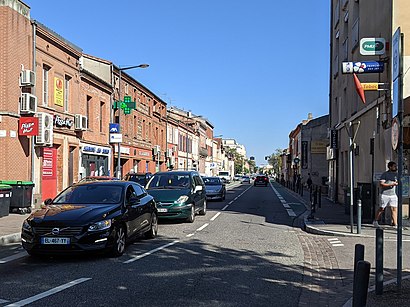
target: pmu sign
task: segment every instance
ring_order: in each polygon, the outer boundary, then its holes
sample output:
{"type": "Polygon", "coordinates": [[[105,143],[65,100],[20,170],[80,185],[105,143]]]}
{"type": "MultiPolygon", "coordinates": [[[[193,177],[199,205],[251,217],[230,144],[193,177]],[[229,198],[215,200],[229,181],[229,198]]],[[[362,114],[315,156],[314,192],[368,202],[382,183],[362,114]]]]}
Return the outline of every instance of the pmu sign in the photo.
{"type": "Polygon", "coordinates": [[[342,73],[345,74],[350,74],[357,73],[355,74],[368,73],[380,73],[384,71],[384,64],[383,62],[375,61],[363,61],[361,62],[342,62],[342,73]]]}
{"type": "Polygon", "coordinates": [[[363,55],[383,55],[385,52],[385,39],[383,38],[362,38],[360,41],[360,54],[363,55]]]}

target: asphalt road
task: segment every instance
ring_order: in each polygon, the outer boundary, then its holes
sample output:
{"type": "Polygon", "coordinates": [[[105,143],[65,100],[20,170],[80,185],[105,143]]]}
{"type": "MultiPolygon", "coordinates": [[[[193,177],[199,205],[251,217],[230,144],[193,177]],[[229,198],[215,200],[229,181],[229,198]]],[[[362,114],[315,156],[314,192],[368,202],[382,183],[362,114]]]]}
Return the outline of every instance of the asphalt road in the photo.
{"type": "Polygon", "coordinates": [[[258,187],[247,184],[234,184],[228,191],[226,200],[222,202],[208,202],[207,216],[196,216],[195,223],[161,221],[159,227],[159,236],[152,240],[137,240],[128,246],[124,255],[118,258],[111,258],[104,256],[89,256],[34,258],[27,255],[18,244],[0,247],[0,306],[214,306],[298,306],[302,291],[306,291],[303,286],[304,275],[304,254],[299,236],[303,233],[299,226],[297,219],[306,209],[284,189],[278,186],[258,187]]]}

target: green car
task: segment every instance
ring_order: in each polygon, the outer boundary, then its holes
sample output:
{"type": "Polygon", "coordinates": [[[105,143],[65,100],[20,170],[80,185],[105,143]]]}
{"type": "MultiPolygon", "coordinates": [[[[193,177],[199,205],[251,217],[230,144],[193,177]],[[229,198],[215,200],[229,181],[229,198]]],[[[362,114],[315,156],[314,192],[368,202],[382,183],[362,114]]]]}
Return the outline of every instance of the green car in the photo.
{"type": "Polygon", "coordinates": [[[146,188],[149,194],[154,197],[157,204],[158,214],[158,218],[177,219],[184,219],[190,223],[194,222],[196,214],[205,215],[207,206],[205,186],[203,181],[198,172],[194,171],[169,171],[155,173],[147,184],[146,188]]]}

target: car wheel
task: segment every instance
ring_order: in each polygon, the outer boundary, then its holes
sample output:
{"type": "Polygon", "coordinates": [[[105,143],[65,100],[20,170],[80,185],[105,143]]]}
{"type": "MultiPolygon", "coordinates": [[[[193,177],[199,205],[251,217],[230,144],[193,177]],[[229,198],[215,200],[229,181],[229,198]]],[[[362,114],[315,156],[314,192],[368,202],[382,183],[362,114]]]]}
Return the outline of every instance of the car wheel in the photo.
{"type": "Polygon", "coordinates": [[[125,250],[126,236],[124,228],[125,227],[119,226],[113,231],[115,231],[114,238],[114,244],[111,251],[111,255],[117,257],[121,256],[124,252],[125,250]]]}
{"type": "Polygon", "coordinates": [[[148,239],[152,239],[156,237],[158,232],[158,220],[157,215],[155,212],[152,216],[151,221],[151,226],[149,230],[145,233],[145,237],[148,239]]]}
{"type": "Polygon", "coordinates": [[[206,216],[207,208],[207,203],[206,198],[203,203],[203,207],[202,210],[199,211],[199,214],[204,216],[205,214],[206,216]]]}
{"type": "Polygon", "coordinates": [[[190,215],[187,219],[187,222],[192,223],[194,222],[195,218],[195,209],[193,204],[191,207],[191,210],[190,215]]]}

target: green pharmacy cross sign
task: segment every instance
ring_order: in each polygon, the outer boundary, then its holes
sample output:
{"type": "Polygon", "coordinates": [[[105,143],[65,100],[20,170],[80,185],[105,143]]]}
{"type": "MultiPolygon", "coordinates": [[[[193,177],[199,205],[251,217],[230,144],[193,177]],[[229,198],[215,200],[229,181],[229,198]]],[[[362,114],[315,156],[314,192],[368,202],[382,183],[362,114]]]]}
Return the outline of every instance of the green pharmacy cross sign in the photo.
{"type": "Polygon", "coordinates": [[[123,110],[124,112],[124,114],[130,114],[132,109],[136,109],[136,103],[135,101],[131,101],[131,96],[124,96],[124,101],[114,101],[113,106],[114,109],[118,109],[119,108],[123,110]]]}

